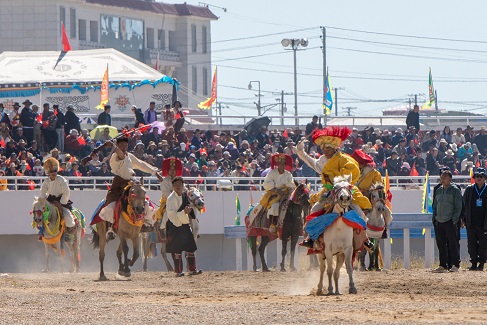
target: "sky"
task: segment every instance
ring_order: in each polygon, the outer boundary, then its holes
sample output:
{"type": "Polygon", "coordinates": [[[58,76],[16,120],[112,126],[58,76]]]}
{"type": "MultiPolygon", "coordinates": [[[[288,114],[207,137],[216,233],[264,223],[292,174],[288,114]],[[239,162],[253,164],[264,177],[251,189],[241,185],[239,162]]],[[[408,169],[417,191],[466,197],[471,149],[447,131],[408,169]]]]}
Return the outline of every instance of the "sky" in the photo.
{"type": "MultiPolygon", "coordinates": [[[[249,81],[260,81],[262,106],[270,105],[265,115],[279,115],[276,99],[282,91],[293,93],[293,51],[284,49],[280,42],[284,38],[308,38],[308,46],[297,51],[297,71],[298,115],[322,114],[323,58],[320,26],[326,26],[326,59],[332,86],[338,88],[338,116],[346,116],[346,107],[353,107],[351,114],[357,116],[381,116],[383,109],[408,105],[410,97],[414,102],[414,93],[419,95],[419,105],[423,104],[428,94],[428,68],[431,67],[434,86],[438,94],[438,107],[444,110],[465,110],[483,114],[487,113],[487,59],[486,12],[487,2],[478,0],[468,2],[428,0],[393,1],[309,0],[299,1],[277,0],[255,0],[239,1],[205,0],[212,12],[220,18],[211,25],[212,66],[218,66],[218,101],[222,103],[223,114],[255,116],[258,84],[253,82],[253,90],[248,89],[249,81]]],[[[294,95],[285,95],[288,116],[294,114],[294,95]]],[[[188,1],[189,4],[198,5],[202,2],[188,1]]]]}

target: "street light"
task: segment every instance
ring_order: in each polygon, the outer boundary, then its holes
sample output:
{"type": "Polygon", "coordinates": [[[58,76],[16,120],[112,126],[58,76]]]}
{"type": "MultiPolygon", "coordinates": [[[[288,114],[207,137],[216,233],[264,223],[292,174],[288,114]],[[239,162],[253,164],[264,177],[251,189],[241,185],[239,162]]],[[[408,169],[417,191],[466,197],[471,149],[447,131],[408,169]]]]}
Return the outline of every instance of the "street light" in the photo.
{"type": "Polygon", "coordinates": [[[251,90],[252,90],[252,83],[258,83],[258,102],[257,104],[258,116],[261,116],[261,94],[260,81],[250,81],[248,85],[248,89],[251,90]]]}
{"type": "Polygon", "coordinates": [[[295,123],[297,125],[299,125],[298,118],[297,119],[298,114],[297,99],[297,79],[296,56],[296,52],[299,46],[303,47],[307,47],[309,41],[305,38],[301,39],[289,39],[285,38],[287,39],[282,39],[281,43],[283,47],[287,47],[290,46],[293,51],[294,65],[294,93],[295,111],[294,115],[296,116],[295,123]]]}

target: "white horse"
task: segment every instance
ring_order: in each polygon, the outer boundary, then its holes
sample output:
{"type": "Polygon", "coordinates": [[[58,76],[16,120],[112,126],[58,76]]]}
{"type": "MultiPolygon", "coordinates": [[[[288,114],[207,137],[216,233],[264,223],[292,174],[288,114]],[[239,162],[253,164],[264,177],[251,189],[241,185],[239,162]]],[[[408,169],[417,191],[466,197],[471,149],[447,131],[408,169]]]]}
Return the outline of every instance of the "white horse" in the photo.
{"type": "Polygon", "coordinates": [[[62,213],[57,207],[46,200],[35,197],[32,210],[33,218],[33,227],[42,230],[42,240],[45,246],[45,266],[42,272],[49,272],[49,267],[50,247],[60,258],[60,264],[62,273],[64,269],[63,260],[64,251],[63,244],[69,248],[71,255],[71,263],[70,272],[79,272],[80,248],[80,243],[84,222],[84,216],[78,209],[74,208],[71,212],[79,222],[75,226],[75,230],[74,239],[65,233],[65,228],[62,213]]]}
{"type": "MultiPolygon", "coordinates": [[[[346,268],[349,278],[349,293],[353,294],[357,293],[353,278],[352,258],[354,249],[353,244],[353,228],[346,224],[343,220],[342,215],[353,209],[361,212],[358,207],[353,207],[351,203],[352,199],[352,194],[351,175],[343,177],[335,177],[333,188],[329,195],[329,199],[333,201],[333,208],[332,213],[338,213],[339,215],[336,221],[329,225],[320,236],[318,241],[315,241],[315,245],[322,246],[323,250],[320,255],[320,279],[318,285],[317,294],[323,294],[323,278],[325,269],[327,268],[328,282],[328,294],[339,294],[338,282],[341,268],[345,261],[346,268]],[[333,258],[336,254],[336,265],[333,270],[333,258]],[[335,292],[333,291],[332,278],[332,274],[335,282],[335,292]]],[[[364,219],[363,214],[358,214],[364,219]]]]}
{"type": "MultiPolygon", "coordinates": [[[[143,263],[143,270],[147,272],[147,258],[150,256],[155,256],[150,253],[153,247],[155,248],[156,242],[161,242],[161,254],[168,272],[172,272],[173,268],[171,263],[167,257],[166,246],[166,236],[165,229],[162,230],[158,228],[154,227],[154,231],[147,233],[141,233],[142,241],[143,263]]],[[[199,234],[199,222],[196,216],[197,212],[202,212],[205,206],[203,193],[197,188],[195,187],[185,188],[190,205],[195,213],[195,218],[190,218],[190,226],[196,243],[199,234]]]]}
{"type": "MultiPolygon", "coordinates": [[[[371,186],[368,193],[368,197],[372,205],[372,210],[367,215],[368,220],[366,232],[368,237],[373,241],[374,245],[371,253],[369,253],[370,262],[368,270],[376,270],[380,271],[379,261],[380,249],[380,240],[386,227],[389,225],[392,220],[392,214],[390,210],[386,205],[386,197],[385,188],[383,183],[376,183],[371,186]]],[[[366,252],[365,250],[359,254],[360,270],[365,270],[365,258],[366,252]]]]}

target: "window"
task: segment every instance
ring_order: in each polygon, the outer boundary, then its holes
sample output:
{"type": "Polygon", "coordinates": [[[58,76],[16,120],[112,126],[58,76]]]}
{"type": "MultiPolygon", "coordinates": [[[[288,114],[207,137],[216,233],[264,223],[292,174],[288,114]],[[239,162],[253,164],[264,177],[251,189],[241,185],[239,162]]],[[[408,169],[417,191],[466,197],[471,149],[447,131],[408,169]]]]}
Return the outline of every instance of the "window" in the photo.
{"type": "Polygon", "coordinates": [[[87,29],[86,20],[80,19],[78,21],[78,28],[79,30],[78,37],[80,41],[87,41],[87,36],[86,31],[87,33],[86,27],[87,29]]]}
{"type": "Polygon", "coordinates": [[[197,91],[197,69],[194,65],[192,68],[192,90],[195,94],[197,91]]]}
{"type": "Polygon", "coordinates": [[[90,42],[98,43],[98,22],[96,21],[90,21],[90,42]]]}
{"type": "Polygon", "coordinates": [[[197,52],[197,40],[196,29],[196,25],[191,25],[192,41],[192,51],[193,53],[197,52]]]}
{"type": "Polygon", "coordinates": [[[154,29],[152,28],[147,28],[146,31],[146,36],[147,42],[146,47],[150,49],[154,49],[154,29]]]}
{"type": "MultiPolygon", "coordinates": [[[[66,29],[66,11],[64,7],[60,7],[60,21],[65,27],[66,29]]],[[[60,34],[62,35],[62,30],[60,30],[60,34]]]]}
{"type": "Polygon", "coordinates": [[[166,44],[165,31],[161,29],[159,29],[158,32],[158,48],[161,49],[165,50],[166,48],[166,44]]]}
{"type": "Polygon", "coordinates": [[[176,36],[174,31],[169,31],[169,50],[172,51],[176,51],[176,36]]]}
{"type": "Polygon", "coordinates": [[[207,28],[208,27],[204,26],[202,28],[202,51],[203,53],[207,53],[207,28]]]}
{"type": "Polygon", "coordinates": [[[203,69],[203,95],[207,96],[208,94],[208,70],[205,66],[203,69]]]}
{"type": "Polygon", "coordinates": [[[74,8],[70,8],[70,37],[72,38],[76,38],[76,22],[77,24],[76,15],[76,9],[74,8]]]}

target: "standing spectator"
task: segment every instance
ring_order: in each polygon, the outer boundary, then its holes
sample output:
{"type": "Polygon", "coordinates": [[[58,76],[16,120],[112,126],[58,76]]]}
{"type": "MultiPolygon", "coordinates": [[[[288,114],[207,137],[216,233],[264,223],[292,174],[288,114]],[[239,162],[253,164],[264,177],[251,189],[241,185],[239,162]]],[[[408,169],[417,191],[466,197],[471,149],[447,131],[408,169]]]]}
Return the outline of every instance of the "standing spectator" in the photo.
{"type": "Polygon", "coordinates": [[[486,183],[487,174],[484,168],[479,167],[474,175],[475,183],[467,187],[463,195],[465,207],[462,218],[462,222],[466,228],[467,232],[467,236],[468,252],[470,256],[471,265],[469,270],[476,271],[474,270],[483,271],[487,256],[487,198],[486,183]]]}
{"type": "Polygon", "coordinates": [[[474,135],[473,127],[469,125],[466,128],[465,135],[464,133],[465,138],[465,142],[474,142],[475,138],[475,133],[474,135]]]}
{"type": "Polygon", "coordinates": [[[21,112],[20,117],[20,121],[24,130],[24,134],[27,139],[27,142],[29,146],[34,138],[34,124],[36,121],[36,115],[32,109],[29,107],[33,104],[27,99],[23,102],[24,106],[24,107],[21,112]]]}
{"type": "Polygon", "coordinates": [[[104,112],[100,113],[97,120],[97,124],[100,125],[106,125],[111,126],[111,117],[110,113],[111,107],[110,105],[105,105],[104,108],[104,112]]]}
{"type": "Polygon", "coordinates": [[[322,123],[318,123],[318,116],[316,115],[314,115],[311,122],[306,125],[305,135],[310,141],[311,139],[311,137],[310,137],[312,133],[315,129],[321,129],[324,127],[320,124],[322,123]]]}
{"type": "Polygon", "coordinates": [[[260,132],[257,134],[256,138],[258,141],[258,145],[259,149],[263,149],[266,144],[269,144],[269,137],[267,134],[267,129],[264,125],[260,128],[260,132]]]}
{"type": "Polygon", "coordinates": [[[185,116],[182,110],[182,105],[180,101],[175,101],[173,106],[174,116],[175,122],[173,123],[174,125],[174,129],[176,133],[182,128],[185,122],[185,116]]]}
{"type": "Polygon", "coordinates": [[[480,132],[475,138],[475,143],[477,146],[480,153],[480,154],[485,156],[487,153],[487,140],[486,127],[481,125],[480,132]]]}
{"type": "Polygon", "coordinates": [[[0,103],[0,123],[4,123],[10,130],[12,127],[12,126],[10,122],[10,119],[7,113],[5,111],[4,113],[4,108],[3,103],[0,103]]]}
{"type": "Polygon", "coordinates": [[[460,146],[465,143],[465,137],[462,132],[462,128],[460,127],[458,127],[455,134],[452,135],[451,142],[457,145],[458,146],[460,146]]]}
{"type": "Polygon", "coordinates": [[[149,124],[153,122],[157,121],[157,114],[155,110],[155,102],[151,101],[149,107],[144,113],[143,118],[145,122],[142,124],[149,124]]]}
{"type": "Polygon", "coordinates": [[[131,109],[134,114],[135,121],[134,124],[135,129],[136,128],[138,128],[141,123],[143,125],[146,124],[143,114],[141,111],[142,110],[138,108],[134,105],[133,104],[131,109]]]}
{"type": "Polygon", "coordinates": [[[452,174],[450,170],[444,170],[441,174],[440,178],[441,186],[436,190],[433,202],[433,222],[436,240],[439,252],[440,266],[431,272],[439,273],[454,272],[458,272],[460,267],[459,263],[460,259],[457,232],[456,228],[462,211],[462,198],[461,191],[455,186],[451,186],[452,174]],[[448,271],[448,260],[454,264],[448,271]]]}
{"type": "Polygon", "coordinates": [[[57,141],[57,136],[55,126],[57,122],[57,118],[52,111],[50,111],[49,103],[43,103],[42,122],[42,132],[44,136],[44,140],[46,147],[48,151],[53,149],[56,145],[57,141]]]}
{"type": "Polygon", "coordinates": [[[64,146],[65,134],[64,129],[66,121],[65,120],[65,115],[59,109],[59,107],[56,103],[54,106],[53,104],[54,115],[56,115],[57,119],[57,121],[55,125],[55,129],[57,136],[57,140],[56,147],[62,152],[64,152],[64,146]]]}
{"type": "Polygon", "coordinates": [[[76,129],[80,134],[81,132],[80,122],[78,117],[75,113],[74,111],[74,107],[72,105],[68,105],[67,107],[67,111],[65,115],[65,123],[66,121],[65,128],[65,134],[69,136],[71,129],[76,129]]]}
{"type": "Polygon", "coordinates": [[[13,110],[9,113],[9,118],[12,128],[11,130],[14,131],[19,126],[20,120],[20,111],[19,113],[20,104],[17,102],[15,102],[13,106],[13,110]]]}
{"type": "Polygon", "coordinates": [[[414,105],[413,110],[410,111],[407,116],[406,121],[407,128],[409,129],[410,126],[414,126],[419,133],[420,128],[419,117],[419,107],[418,105],[414,105]]]}

